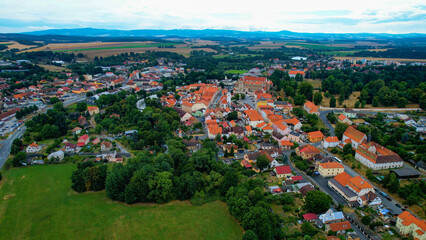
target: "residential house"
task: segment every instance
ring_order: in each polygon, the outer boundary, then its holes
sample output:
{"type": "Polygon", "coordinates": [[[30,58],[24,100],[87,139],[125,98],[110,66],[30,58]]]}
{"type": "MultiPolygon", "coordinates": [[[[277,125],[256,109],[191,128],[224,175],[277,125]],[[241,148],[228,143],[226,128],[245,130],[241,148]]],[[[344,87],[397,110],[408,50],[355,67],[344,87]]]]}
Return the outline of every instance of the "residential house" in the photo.
{"type": "Polygon", "coordinates": [[[402,212],[397,218],[397,221],[396,226],[398,230],[401,235],[411,235],[414,239],[425,240],[426,238],[426,221],[418,218],[414,216],[409,212],[407,211],[402,212]]]}
{"type": "Polygon", "coordinates": [[[359,196],[357,199],[357,201],[360,206],[368,205],[370,206],[383,204],[382,203],[381,199],[373,192],[371,190],[370,192],[362,196],[359,196]]]}
{"type": "Polygon", "coordinates": [[[308,101],[304,104],[303,109],[306,111],[311,114],[315,114],[319,116],[319,112],[317,106],[313,103],[310,101],[308,101]]]}
{"type": "Polygon", "coordinates": [[[300,186],[299,191],[303,197],[303,198],[306,197],[306,196],[309,192],[314,191],[316,190],[312,184],[308,183],[306,184],[304,184],[301,188],[300,186]]]}
{"type": "Polygon", "coordinates": [[[76,128],[72,129],[73,134],[76,134],[77,135],[81,133],[82,129],[79,127],[74,127],[76,128]]]}
{"type": "Polygon", "coordinates": [[[338,117],[338,122],[341,123],[345,123],[349,125],[352,125],[353,123],[348,117],[343,114],[340,114],[338,117]]]}
{"type": "Polygon", "coordinates": [[[342,234],[346,232],[348,230],[352,229],[349,221],[342,221],[344,222],[340,222],[332,223],[328,225],[328,229],[332,231],[337,233],[338,234],[342,234]]]}
{"type": "Polygon", "coordinates": [[[42,147],[39,145],[35,143],[37,142],[33,142],[33,143],[29,145],[26,149],[26,153],[36,153],[40,151],[42,147]]]}
{"type": "Polygon", "coordinates": [[[190,150],[188,151],[191,152],[195,152],[201,148],[201,146],[198,140],[194,139],[188,140],[184,139],[183,142],[186,146],[186,149],[190,150]]]}
{"type": "Polygon", "coordinates": [[[247,125],[249,126],[245,126],[245,130],[246,136],[248,136],[252,135],[252,130],[251,126],[247,125]]]}
{"type": "Polygon", "coordinates": [[[50,160],[58,159],[56,160],[61,161],[64,159],[64,152],[60,150],[61,151],[52,152],[54,153],[49,154],[47,158],[50,160]]]}
{"type": "Polygon", "coordinates": [[[336,222],[339,222],[345,220],[344,214],[341,211],[335,212],[331,209],[330,209],[325,213],[320,215],[319,218],[324,224],[328,224],[336,222]]]}
{"type": "Polygon", "coordinates": [[[275,167],[274,172],[276,173],[276,177],[281,179],[282,178],[290,178],[292,176],[292,172],[290,166],[286,165],[282,166],[279,166],[275,167]]]}
{"type": "Polygon", "coordinates": [[[367,138],[366,134],[365,134],[351,126],[349,126],[343,134],[342,140],[342,144],[343,146],[348,143],[351,143],[353,148],[356,149],[357,149],[360,144],[364,141],[368,139],[367,138]]]}
{"type": "Polygon", "coordinates": [[[90,125],[86,118],[82,115],[78,118],[78,121],[79,125],[80,125],[86,128],[86,127],[90,126],[90,125]]]}
{"type": "Polygon", "coordinates": [[[309,132],[308,135],[308,140],[311,142],[315,142],[322,141],[324,137],[323,133],[320,131],[316,131],[312,132],[309,132]]]}
{"type": "Polygon", "coordinates": [[[102,152],[106,151],[110,151],[112,147],[112,143],[111,142],[107,142],[105,141],[101,143],[101,150],[102,152]]]}
{"type": "Polygon", "coordinates": [[[74,153],[76,149],[76,145],[72,143],[68,142],[64,147],[64,151],[68,153],[74,153]]]}
{"type": "Polygon", "coordinates": [[[357,113],[353,110],[348,108],[345,108],[343,112],[343,116],[344,115],[348,118],[355,118],[357,117],[357,113]]]}
{"type": "Polygon", "coordinates": [[[310,222],[314,222],[316,218],[317,220],[318,218],[317,214],[313,213],[307,213],[303,215],[304,222],[305,221],[310,222]]]}
{"type": "Polygon", "coordinates": [[[88,106],[87,109],[89,113],[91,116],[95,114],[98,114],[99,112],[99,108],[96,106],[88,106]]]}
{"type": "Polygon", "coordinates": [[[296,130],[300,130],[302,126],[302,123],[295,117],[291,119],[284,119],[284,121],[291,129],[295,131],[296,130]]]}
{"type": "Polygon", "coordinates": [[[86,134],[82,136],[78,139],[78,141],[77,146],[80,147],[85,146],[90,141],[90,137],[86,134]]]}
{"type": "Polygon", "coordinates": [[[263,122],[263,119],[261,115],[255,110],[251,109],[252,110],[245,110],[244,113],[247,123],[252,127],[256,127],[259,123],[263,122]]]}
{"type": "Polygon", "coordinates": [[[282,149],[285,150],[291,150],[291,149],[294,145],[294,143],[288,140],[283,140],[279,142],[282,149]]]}
{"type": "Polygon", "coordinates": [[[302,157],[304,159],[309,159],[313,157],[317,154],[320,154],[320,151],[315,147],[309,144],[301,146],[300,145],[297,149],[296,147],[296,151],[295,151],[297,155],[302,157]]]}
{"type": "Polygon", "coordinates": [[[338,175],[343,172],[344,172],[344,166],[341,164],[337,162],[328,162],[324,163],[320,163],[318,169],[319,174],[323,177],[333,177],[338,175]]]}
{"type": "Polygon", "coordinates": [[[326,137],[323,141],[323,147],[327,149],[327,148],[331,148],[336,147],[338,146],[340,142],[339,139],[335,136],[328,136],[330,137],[326,137]]]}
{"type": "Polygon", "coordinates": [[[299,142],[300,143],[304,141],[301,138],[301,134],[294,131],[292,131],[288,134],[287,138],[291,141],[295,142],[299,142]]]}

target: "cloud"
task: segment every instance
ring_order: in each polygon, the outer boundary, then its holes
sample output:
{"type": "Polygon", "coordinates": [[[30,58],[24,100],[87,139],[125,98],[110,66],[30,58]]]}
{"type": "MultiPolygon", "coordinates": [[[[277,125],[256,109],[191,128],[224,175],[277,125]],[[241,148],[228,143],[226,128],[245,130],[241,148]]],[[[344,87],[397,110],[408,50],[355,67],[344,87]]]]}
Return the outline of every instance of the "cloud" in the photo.
{"type": "Polygon", "coordinates": [[[32,31],[38,28],[71,28],[84,27],[126,29],[180,29],[184,28],[199,29],[211,28],[220,29],[249,30],[265,30],[274,31],[285,30],[307,32],[387,32],[402,33],[415,31],[426,33],[426,5],[421,0],[359,0],[355,3],[346,1],[334,0],[310,0],[302,2],[296,1],[266,0],[259,2],[236,0],[217,0],[213,1],[193,0],[160,0],[152,1],[122,0],[118,1],[114,0],[20,0],[19,8],[14,1],[3,1],[0,10],[0,32],[19,32],[32,31]]]}

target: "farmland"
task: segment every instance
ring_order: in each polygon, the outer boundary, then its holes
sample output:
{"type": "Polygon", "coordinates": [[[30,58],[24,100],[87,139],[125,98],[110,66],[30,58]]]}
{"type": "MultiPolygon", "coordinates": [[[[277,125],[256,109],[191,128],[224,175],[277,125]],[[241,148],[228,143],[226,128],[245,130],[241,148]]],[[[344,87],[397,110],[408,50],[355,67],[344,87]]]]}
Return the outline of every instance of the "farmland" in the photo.
{"type": "Polygon", "coordinates": [[[218,201],[208,203],[201,206],[193,206],[188,202],[176,201],[161,205],[157,204],[136,204],[131,206],[109,200],[103,191],[78,194],[70,189],[70,175],[77,165],[69,164],[62,165],[48,165],[14,169],[4,172],[5,178],[2,183],[0,191],[0,235],[2,239],[150,239],[154,236],[159,239],[242,239],[242,229],[228,212],[225,204],[218,201]]]}
{"type": "Polygon", "coordinates": [[[34,45],[27,45],[21,44],[15,41],[11,41],[7,42],[0,42],[0,45],[6,45],[10,51],[10,49],[17,49],[21,50],[28,49],[32,47],[37,47],[34,45]]]}

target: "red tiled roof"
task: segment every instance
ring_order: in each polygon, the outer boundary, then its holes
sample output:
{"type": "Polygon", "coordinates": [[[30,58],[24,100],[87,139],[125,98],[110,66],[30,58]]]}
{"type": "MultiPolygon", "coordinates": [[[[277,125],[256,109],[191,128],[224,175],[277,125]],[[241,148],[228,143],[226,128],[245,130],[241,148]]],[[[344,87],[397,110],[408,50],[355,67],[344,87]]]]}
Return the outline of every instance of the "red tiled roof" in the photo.
{"type": "Polygon", "coordinates": [[[290,166],[286,165],[287,166],[277,166],[275,169],[276,173],[279,174],[287,174],[291,173],[291,169],[290,166]]]}
{"type": "Polygon", "coordinates": [[[306,213],[308,214],[304,214],[303,217],[304,219],[308,221],[316,219],[318,219],[318,216],[314,213],[306,213]]]}
{"type": "Polygon", "coordinates": [[[351,228],[351,226],[349,221],[343,221],[345,222],[341,222],[333,223],[329,224],[330,229],[335,232],[346,230],[352,229],[351,228]]]}

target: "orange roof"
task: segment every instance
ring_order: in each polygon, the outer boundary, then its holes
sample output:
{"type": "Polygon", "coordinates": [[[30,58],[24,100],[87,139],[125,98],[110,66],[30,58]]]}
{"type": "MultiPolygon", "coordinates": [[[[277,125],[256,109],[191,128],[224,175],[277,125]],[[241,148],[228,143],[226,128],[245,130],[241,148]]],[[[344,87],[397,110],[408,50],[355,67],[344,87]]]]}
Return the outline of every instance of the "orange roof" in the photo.
{"type": "Polygon", "coordinates": [[[247,125],[249,126],[245,126],[246,130],[249,132],[253,131],[252,130],[251,126],[247,125]]]}
{"type": "Polygon", "coordinates": [[[357,192],[359,192],[363,189],[373,188],[373,186],[359,176],[357,176],[349,179],[349,181],[348,186],[349,186],[354,190],[357,192]]]}
{"type": "Polygon", "coordinates": [[[295,74],[293,75],[299,74],[304,75],[306,74],[302,71],[289,71],[289,72],[290,75],[295,74]]]}
{"type": "Polygon", "coordinates": [[[335,136],[330,136],[326,138],[325,137],[324,141],[329,142],[339,142],[339,139],[335,136]]]}
{"type": "Polygon", "coordinates": [[[301,146],[299,147],[299,151],[300,153],[313,154],[319,154],[320,152],[317,148],[312,145],[308,144],[307,145],[301,146]]]}
{"type": "Polygon", "coordinates": [[[346,186],[348,183],[351,177],[348,173],[344,172],[341,173],[334,177],[335,180],[343,186],[346,186]]]}
{"type": "Polygon", "coordinates": [[[328,162],[324,163],[320,163],[320,165],[321,167],[326,169],[335,168],[343,168],[345,167],[341,164],[337,162],[328,162]]]}
{"type": "Polygon", "coordinates": [[[37,147],[39,146],[35,143],[37,142],[34,142],[28,146],[33,147],[37,147]]]}
{"type": "Polygon", "coordinates": [[[310,132],[308,133],[308,137],[313,139],[322,138],[324,137],[323,133],[320,131],[313,131],[315,132],[310,132]]]}
{"type": "Polygon", "coordinates": [[[357,142],[361,142],[362,140],[366,135],[358,130],[351,126],[349,126],[344,133],[344,135],[351,139],[356,141],[357,142]]]}
{"type": "Polygon", "coordinates": [[[317,111],[317,106],[313,103],[311,101],[307,101],[304,105],[306,105],[306,107],[310,109],[310,112],[317,111]]]}
{"type": "Polygon", "coordinates": [[[295,117],[291,119],[285,119],[284,121],[288,124],[292,124],[293,126],[297,125],[300,121],[295,117]]]}
{"type": "Polygon", "coordinates": [[[329,224],[330,229],[335,232],[346,230],[352,229],[351,228],[351,226],[349,221],[346,221],[342,222],[338,222],[329,224]]]}
{"type": "Polygon", "coordinates": [[[288,127],[281,122],[274,122],[274,126],[275,124],[277,128],[283,131],[285,131],[287,128],[288,127]]]}
{"type": "Polygon", "coordinates": [[[245,110],[244,112],[250,120],[251,121],[262,121],[263,119],[259,113],[255,110],[245,110]]]}
{"type": "Polygon", "coordinates": [[[338,116],[338,118],[339,120],[344,121],[347,117],[345,115],[341,114],[338,116]]]}
{"type": "Polygon", "coordinates": [[[412,215],[410,212],[406,211],[405,211],[399,215],[398,218],[399,218],[403,221],[401,222],[404,226],[408,226],[414,223],[417,226],[424,232],[426,231],[426,222],[425,220],[421,220],[412,215]]]}
{"type": "Polygon", "coordinates": [[[273,130],[274,129],[270,126],[268,125],[262,128],[263,131],[273,130]]]}
{"type": "Polygon", "coordinates": [[[258,126],[255,127],[259,128],[262,128],[266,126],[266,123],[264,122],[262,122],[256,125],[258,126]]]}
{"type": "Polygon", "coordinates": [[[88,106],[87,108],[89,112],[92,111],[100,109],[96,106],[88,106]]]}
{"type": "Polygon", "coordinates": [[[282,140],[281,143],[282,146],[294,146],[294,143],[288,140],[282,140]]]}

